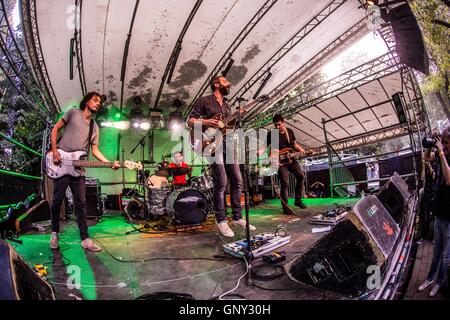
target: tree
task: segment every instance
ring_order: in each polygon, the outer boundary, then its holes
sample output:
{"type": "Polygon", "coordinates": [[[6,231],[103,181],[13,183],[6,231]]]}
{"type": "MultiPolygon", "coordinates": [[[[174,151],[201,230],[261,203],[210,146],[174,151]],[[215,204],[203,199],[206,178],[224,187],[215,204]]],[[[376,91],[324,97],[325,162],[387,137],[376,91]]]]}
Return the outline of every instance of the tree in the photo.
{"type": "Polygon", "coordinates": [[[424,94],[434,95],[439,102],[442,109],[448,119],[450,119],[450,83],[449,79],[450,61],[450,37],[449,26],[450,8],[449,1],[441,0],[416,0],[411,3],[412,9],[420,26],[425,44],[430,57],[431,75],[421,80],[421,88],[424,94]]]}

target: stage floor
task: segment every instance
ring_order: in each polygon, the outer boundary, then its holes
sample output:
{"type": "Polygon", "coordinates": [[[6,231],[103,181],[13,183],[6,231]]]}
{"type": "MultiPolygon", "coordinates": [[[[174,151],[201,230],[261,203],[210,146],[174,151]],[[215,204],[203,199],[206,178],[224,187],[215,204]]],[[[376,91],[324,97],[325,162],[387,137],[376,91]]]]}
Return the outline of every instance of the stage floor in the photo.
{"type": "MultiPolygon", "coordinates": [[[[245,271],[245,262],[224,255],[222,244],[245,238],[244,230],[232,226],[236,235],[233,239],[220,237],[212,221],[206,224],[204,229],[192,232],[160,232],[150,229],[148,233],[124,234],[133,229],[120,212],[108,212],[100,222],[90,221],[89,236],[106,249],[99,253],[87,252],[80,245],[79,233],[75,221],[70,220],[63,222],[59,250],[50,250],[49,245],[50,235],[36,232],[23,235],[19,238],[24,244],[12,244],[29,265],[42,264],[48,268],[48,280],[53,284],[58,299],[82,299],[93,300],[134,299],[148,293],[164,291],[190,294],[196,299],[212,299],[235,287],[238,279],[245,271]],[[78,288],[73,288],[77,283],[82,283],[78,288]]],[[[278,200],[271,200],[251,208],[251,222],[258,229],[251,234],[274,232],[279,224],[286,223],[287,233],[292,236],[291,243],[279,249],[286,251],[288,261],[314,244],[324,233],[312,233],[312,228],[318,226],[309,224],[310,217],[333,207],[335,203],[349,205],[354,205],[358,199],[306,199],[307,209],[303,210],[293,206],[297,216],[281,215],[282,210],[278,200]]],[[[248,299],[308,299],[317,300],[346,298],[328,292],[324,292],[294,282],[285,275],[272,281],[254,281],[255,285],[249,287],[244,278],[236,292],[248,299]]],[[[252,265],[256,266],[263,262],[257,258],[252,265]]]]}

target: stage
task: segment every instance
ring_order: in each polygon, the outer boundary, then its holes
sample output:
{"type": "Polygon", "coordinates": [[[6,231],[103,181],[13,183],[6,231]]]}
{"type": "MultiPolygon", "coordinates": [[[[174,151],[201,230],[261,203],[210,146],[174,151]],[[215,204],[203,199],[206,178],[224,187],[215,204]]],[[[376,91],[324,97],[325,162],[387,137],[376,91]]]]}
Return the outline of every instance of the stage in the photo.
{"type": "MultiPolygon", "coordinates": [[[[192,295],[197,300],[206,300],[213,299],[235,287],[238,279],[245,271],[244,261],[225,255],[221,246],[225,243],[245,238],[244,230],[232,227],[236,234],[234,238],[227,239],[220,236],[211,218],[201,230],[186,232],[175,232],[170,228],[166,231],[147,229],[148,233],[140,233],[124,234],[134,229],[124,218],[120,211],[108,212],[99,222],[89,221],[90,237],[104,248],[103,252],[95,253],[81,249],[78,229],[74,220],[68,220],[63,223],[59,250],[50,250],[49,245],[50,233],[33,232],[20,236],[23,245],[11,243],[28,265],[41,264],[48,268],[48,280],[54,287],[57,299],[68,300],[98,300],[135,299],[143,295],[155,292],[174,292],[192,295]],[[82,285],[78,288],[74,288],[78,278],[82,285]]],[[[324,233],[312,233],[312,227],[322,227],[308,223],[313,215],[339,204],[353,206],[358,199],[321,198],[304,200],[309,208],[303,210],[295,207],[290,203],[296,214],[291,216],[281,214],[282,210],[278,200],[270,200],[251,208],[251,222],[257,229],[252,235],[267,232],[274,232],[280,224],[285,224],[287,233],[291,236],[291,243],[277,250],[286,252],[288,261],[313,245],[324,233]]],[[[260,281],[253,279],[254,285],[249,287],[244,277],[235,293],[247,299],[260,300],[290,299],[301,300],[346,299],[348,298],[299,284],[289,279],[286,274],[274,280],[268,281],[260,281]]],[[[259,257],[253,263],[254,269],[263,262],[259,257]]],[[[229,296],[224,299],[236,298],[236,296],[229,296]]],[[[152,222],[153,226],[160,224],[152,222]]]]}

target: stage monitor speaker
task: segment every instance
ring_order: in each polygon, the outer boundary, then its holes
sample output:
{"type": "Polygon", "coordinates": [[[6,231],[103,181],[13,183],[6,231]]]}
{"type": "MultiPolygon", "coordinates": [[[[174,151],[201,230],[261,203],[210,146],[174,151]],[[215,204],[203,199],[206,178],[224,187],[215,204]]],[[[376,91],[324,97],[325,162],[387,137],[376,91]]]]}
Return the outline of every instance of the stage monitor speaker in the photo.
{"type": "Polygon", "coordinates": [[[394,174],[378,193],[377,196],[380,201],[390,214],[396,223],[400,225],[403,223],[405,217],[409,207],[408,199],[409,201],[411,194],[408,189],[408,186],[404,180],[395,172],[394,174]]]}
{"type": "Polygon", "coordinates": [[[15,227],[16,231],[20,233],[24,233],[32,230],[32,223],[39,222],[51,219],[51,215],[50,206],[47,200],[41,200],[39,203],[30,208],[18,217],[15,222],[15,227]]]}
{"type": "Polygon", "coordinates": [[[55,300],[55,296],[54,291],[51,285],[45,281],[25,263],[13,248],[6,241],[0,241],[0,300],[55,300]]]}
{"type": "Polygon", "coordinates": [[[400,58],[400,62],[429,76],[429,62],[421,31],[414,15],[408,3],[404,4],[389,10],[388,15],[394,34],[396,45],[396,50],[400,58]]]}
{"type": "Polygon", "coordinates": [[[295,281],[306,284],[325,290],[352,297],[356,297],[367,291],[367,281],[371,274],[368,267],[375,266],[381,267],[393,248],[400,231],[398,226],[376,196],[370,195],[358,201],[354,208],[343,221],[339,223],[327,234],[320,239],[316,244],[301,255],[293,259],[286,267],[288,276],[295,281]]]}
{"type": "Polygon", "coordinates": [[[358,296],[366,290],[366,284],[368,276],[367,271],[369,266],[379,264],[379,258],[376,256],[381,256],[376,247],[371,242],[368,234],[360,231],[350,220],[346,219],[339,223],[327,234],[320,239],[314,246],[310,248],[304,253],[287,264],[286,270],[288,275],[292,280],[315,287],[347,296],[354,297],[358,296]]]}
{"type": "Polygon", "coordinates": [[[398,117],[400,123],[402,124],[407,122],[403,101],[401,93],[398,92],[391,96],[394,103],[396,113],[398,117]]]}

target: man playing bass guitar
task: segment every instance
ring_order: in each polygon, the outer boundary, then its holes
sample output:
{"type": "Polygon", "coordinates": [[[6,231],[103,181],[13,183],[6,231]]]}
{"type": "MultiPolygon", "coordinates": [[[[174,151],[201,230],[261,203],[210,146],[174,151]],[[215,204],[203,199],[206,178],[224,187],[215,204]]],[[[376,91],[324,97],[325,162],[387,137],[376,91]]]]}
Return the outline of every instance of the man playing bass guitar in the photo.
{"type": "MultiPolygon", "coordinates": [[[[242,193],[243,181],[239,165],[234,157],[229,155],[235,150],[223,142],[220,147],[215,153],[211,164],[214,186],[214,201],[217,225],[221,234],[227,237],[233,237],[234,233],[231,229],[228,224],[225,207],[225,192],[227,184],[227,175],[230,180],[231,194],[231,204],[233,219],[232,223],[242,228],[246,228],[246,222],[242,217],[241,195],[242,193]],[[232,161],[226,161],[232,158],[232,161]]],[[[221,122],[214,118],[217,114],[222,114],[224,118],[228,118],[231,114],[231,109],[226,100],[225,96],[229,94],[231,85],[225,77],[221,76],[217,76],[212,79],[210,84],[213,94],[199,98],[195,103],[191,112],[188,118],[188,126],[192,128],[218,128],[221,122]]],[[[255,227],[250,225],[250,230],[255,230],[255,227]]]]}
{"type": "MultiPolygon", "coordinates": [[[[291,214],[292,212],[287,205],[288,201],[289,171],[296,177],[295,200],[294,205],[304,209],[308,207],[303,203],[302,198],[304,187],[304,174],[298,162],[294,159],[293,161],[289,161],[286,163],[280,163],[278,170],[278,175],[280,179],[281,189],[280,199],[283,207],[283,214],[291,214]]],[[[301,156],[306,154],[305,150],[297,143],[293,130],[286,127],[284,119],[280,113],[273,116],[273,123],[279,134],[279,150],[290,149],[297,151],[297,154],[301,156]]],[[[270,131],[267,136],[267,144],[268,148],[272,144],[270,131]]]]}
{"type": "MultiPolygon", "coordinates": [[[[99,128],[92,118],[101,106],[102,100],[101,96],[95,92],[91,92],[86,94],[80,103],[80,109],[74,108],[68,110],[60,120],[56,124],[52,130],[51,135],[51,143],[54,163],[57,164],[61,162],[62,158],[57,148],[69,152],[83,150],[89,151],[89,146],[92,145],[92,154],[99,160],[103,162],[109,162],[101,152],[98,147],[99,141],[99,128]],[[58,132],[64,128],[64,132],[61,138],[57,144],[58,132]]],[[[51,208],[52,236],[51,234],[50,245],[51,249],[58,249],[58,241],[60,210],[61,204],[65,196],[67,187],[70,187],[73,195],[75,208],[77,213],[77,221],[80,233],[82,247],[92,251],[100,251],[102,248],[92,242],[88,235],[86,195],[84,171],[80,171],[81,175],[77,177],[65,175],[54,180],[54,187],[53,200],[51,208]]],[[[112,168],[116,170],[121,166],[117,160],[112,168]]]]}

